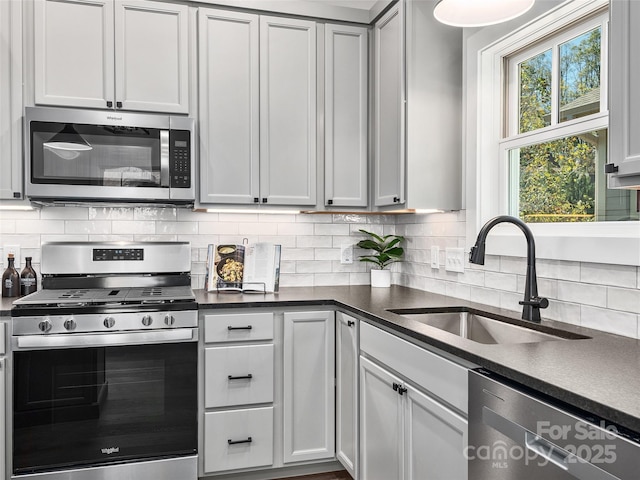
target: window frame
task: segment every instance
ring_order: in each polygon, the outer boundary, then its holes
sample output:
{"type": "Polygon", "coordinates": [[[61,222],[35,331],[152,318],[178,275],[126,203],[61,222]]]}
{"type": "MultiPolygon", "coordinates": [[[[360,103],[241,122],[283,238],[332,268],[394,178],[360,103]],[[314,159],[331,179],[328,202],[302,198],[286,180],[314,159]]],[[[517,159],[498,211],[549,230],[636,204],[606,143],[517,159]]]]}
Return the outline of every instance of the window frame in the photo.
{"type": "MultiPolygon", "coordinates": [[[[508,156],[501,146],[514,145],[503,142],[507,117],[505,92],[506,72],[505,59],[583,19],[596,16],[609,8],[608,0],[569,1],[551,9],[540,16],[478,50],[476,75],[477,89],[476,96],[469,95],[469,114],[475,113],[477,139],[474,150],[469,152],[467,171],[469,175],[468,209],[467,242],[473,244],[478,231],[485,222],[497,215],[507,214],[509,185],[508,171],[508,156]]],[[[622,222],[552,223],[533,223],[529,225],[536,238],[537,257],[546,259],[629,265],[640,265],[640,221],[622,222]]],[[[500,225],[492,230],[491,240],[487,242],[487,254],[523,257],[526,250],[524,241],[520,232],[505,225],[500,225]]],[[[605,119],[608,126],[608,110],[600,113],[562,123],[565,130],[575,127],[584,131],[594,129],[605,119]]],[[[535,143],[531,139],[542,130],[556,130],[557,126],[519,134],[517,138],[535,143]]],[[[605,38],[608,33],[602,32],[603,50],[608,49],[605,38]]],[[[604,73],[602,91],[607,90],[607,77],[604,73]]]]}

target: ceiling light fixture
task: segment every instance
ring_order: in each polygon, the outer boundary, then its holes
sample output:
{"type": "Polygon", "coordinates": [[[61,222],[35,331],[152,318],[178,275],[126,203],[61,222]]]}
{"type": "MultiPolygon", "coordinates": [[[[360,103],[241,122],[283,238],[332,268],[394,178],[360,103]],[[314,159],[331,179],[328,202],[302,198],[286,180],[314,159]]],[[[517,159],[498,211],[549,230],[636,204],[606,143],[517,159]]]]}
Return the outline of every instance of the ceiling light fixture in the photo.
{"type": "Polygon", "coordinates": [[[491,25],[507,21],[515,18],[527,12],[533,5],[536,0],[439,0],[434,9],[434,17],[440,22],[448,25],[460,27],[477,27],[491,25]]]}

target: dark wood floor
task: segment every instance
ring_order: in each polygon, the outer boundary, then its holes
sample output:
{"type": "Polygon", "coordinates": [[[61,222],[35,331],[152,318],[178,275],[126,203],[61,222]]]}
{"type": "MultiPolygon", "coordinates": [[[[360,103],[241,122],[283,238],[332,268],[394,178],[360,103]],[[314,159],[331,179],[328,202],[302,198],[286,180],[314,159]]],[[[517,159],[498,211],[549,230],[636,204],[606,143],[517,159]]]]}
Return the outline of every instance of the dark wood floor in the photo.
{"type": "Polygon", "coordinates": [[[301,476],[284,479],[277,479],[280,480],[352,480],[352,478],[346,471],[342,470],[342,471],[331,472],[319,474],[301,476]]]}

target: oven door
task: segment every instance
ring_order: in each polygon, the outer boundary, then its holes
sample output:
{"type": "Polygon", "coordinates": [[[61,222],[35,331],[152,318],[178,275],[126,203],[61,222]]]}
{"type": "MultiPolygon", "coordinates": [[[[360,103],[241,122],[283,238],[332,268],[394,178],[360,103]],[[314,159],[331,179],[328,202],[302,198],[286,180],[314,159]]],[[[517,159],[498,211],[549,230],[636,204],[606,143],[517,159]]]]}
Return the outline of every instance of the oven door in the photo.
{"type": "MultiPolygon", "coordinates": [[[[194,455],[197,451],[197,341],[173,343],[146,343],[115,346],[94,344],[79,348],[60,348],[16,349],[13,359],[13,476],[19,475],[139,461],[157,460],[194,455]]],[[[61,342],[74,335],[62,336],[61,342]]]]}

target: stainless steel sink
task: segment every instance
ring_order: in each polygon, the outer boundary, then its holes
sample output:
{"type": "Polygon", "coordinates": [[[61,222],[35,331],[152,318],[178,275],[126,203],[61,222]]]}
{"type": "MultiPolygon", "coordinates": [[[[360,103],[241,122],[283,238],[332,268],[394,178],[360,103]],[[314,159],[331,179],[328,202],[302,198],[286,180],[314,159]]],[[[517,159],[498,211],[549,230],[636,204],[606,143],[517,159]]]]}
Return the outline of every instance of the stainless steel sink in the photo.
{"type": "Polygon", "coordinates": [[[479,313],[464,309],[441,311],[436,311],[424,309],[397,309],[389,311],[407,318],[482,344],[506,344],[539,342],[553,340],[561,340],[589,338],[569,332],[548,328],[544,331],[513,323],[496,318],[490,318],[479,313]]]}

